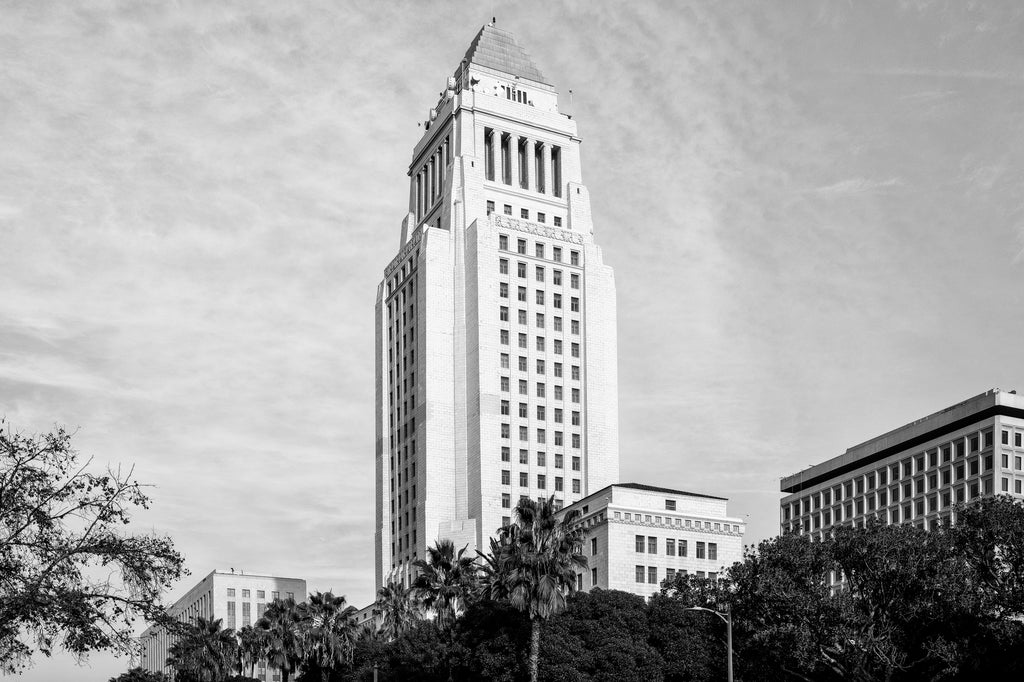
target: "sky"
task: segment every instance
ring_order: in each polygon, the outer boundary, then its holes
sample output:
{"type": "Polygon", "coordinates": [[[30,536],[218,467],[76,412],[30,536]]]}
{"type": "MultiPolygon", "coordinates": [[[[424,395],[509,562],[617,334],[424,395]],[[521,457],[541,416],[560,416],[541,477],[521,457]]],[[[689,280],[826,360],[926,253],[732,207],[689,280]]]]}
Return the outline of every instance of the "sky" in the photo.
{"type": "MultiPolygon", "coordinates": [[[[617,277],[622,478],[729,497],[729,514],[746,519],[748,544],[778,533],[779,478],[842,453],[846,448],[993,387],[1024,387],[1024,97],[1024,7],[1015,2],[542,2],[152,2],[0,0],[0,415],[24,434],[70,426],[76,447],[98,465],[133,465],[137,479],[151,484],[152,509],[136,515],[135,530],[171,535],[193,574],[168,595],[169,603],[215,567],[306,578],[311,590],[334,590],[359,607],[373,600],[374,297],[383,269],[397,250],[408,194],[406,170],[428,112],[480,26],[496,15],[562,93],[562,108],[580,124],[584,181],[591,192],[596,238],[617,277]]],[[[128,662],[97,654],[82,668],[65,656],[39,661],[23,680],[107,680],[128,662]]]]}

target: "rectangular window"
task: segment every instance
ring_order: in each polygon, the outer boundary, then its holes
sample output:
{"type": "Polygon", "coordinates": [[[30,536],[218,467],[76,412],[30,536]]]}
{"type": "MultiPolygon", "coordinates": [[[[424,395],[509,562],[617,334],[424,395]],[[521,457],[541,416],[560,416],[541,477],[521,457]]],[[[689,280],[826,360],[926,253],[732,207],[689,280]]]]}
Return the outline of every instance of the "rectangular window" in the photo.
{"type": "Polygon", "coordinates": [[[510,448],[504,445],[501,449],[501,459],[504,463],[510,461],[510,448]]]}
{"type": "MultiPolygon", "coordinates": [[[[525,239],[517,239],[517,253],[525,255],[527,254],[527,243],[525,239]]],[[[510,212],[511,208],[512,207],[508,207],[510,212]]]]}
{"type": "Polygon", "coordinates": [[[520,472],[519,477],[519,485],[522,487],[528,487],[529,484],[528,479],[528,474],[525,472],[520,472]]]}
{"type": "Polygon", "coordinates": [[[544,295],[544,291],[538,289],[535,294],[536,300],[537,305],[544,305],[545,296],[544,295]]]}
{"type": "Polygon", "coordinates": [[[507,306],[500,306],[500,313],[499,317],[500,321],[508,321],[509,317],[509,310],[507,306]]]}
{"type": "Polygon", "coordinates": [[[717,543],[708,543],[708,559],[713,561],[717,560],[717,543]]]}
{"type": "Polygon", "coordinates": [[[553,253],[552,257],[554,261],[558,262],[562,262],[562,249],[559,247],[553,247],[553,253]]]}
{"type": "Polygon", "coordinates": [[[542,330],[545,326],[545,320],[544,313],[536,313],[536,326],[542,330]]]}
{"type": "Polygon", "coordinates": [[[641,535],[635,535],[635,551],[638,553],[645,553],[646,549],[646,540],[645,536],[641,535]]]}
{"type": "Polygon", "coordinates": [[[510,508],[510,503],[511,497],[509,493],[502,493],[502,503],[501,501],[502,508],[510,508]]]}
{"type": "Polygon", "coordinates": [[[578,479],[573,479],[572,486],[573,489],[572,492],[578,494],[581,492],[581,481],[578,479]]]}
{"type": "Polygon", "coordinates": [[[706,558],[705,555],[705,542],[698,541],[696,544],[696,559],[702,559],[706,558]]]}
{"type": "Polygon", "coordinates": [[[657,554],[657,537],[648,537],[647,541],[648,545],[647,549],[649,554],[657,554]]]}
{"type": "Polygon", "coordinates": [[[499,285],[499,294],[501,298],[508,298],[508,284],[502,281],[499,285]]]}
{"type": "Polygon", "coordinates": [[[525,278],[526,276],[527,268],[526,263],[518,262],[517,265],[517,276],[520,278],[525,278]]]}
{"type": "Polygon", "coordinates": [[[537,487],[540,489],[546,489],[546,476],[542,474],[537,474],[537,487]]]}
{"type": "MultiPolygon", "coordinates": [[[[508,251],[508,235],[499,235],[499,249],[502,251],[508,251]]],[[[491,201],[487,201],[487,210],[488,214],[493,213],[494,207],[494,203],[491,201]]]]}
{"type": "Polygon", "coordinates": [[[580,261],[579,256],[579,251],[570,251],[570,265],[578,266],[580,261]]]}
{"type": "MultiPolygon", "coordinates": [[[[486,209],[487,215],[492,215],[495,211],[495,205],[494,201],[487,200],[486,205],[486,209]]],[[[503,246],[499,246],[504,250],[507,250],[507,237],[502,234],[499,238],[499,244],[502,244],[502,240],[505,240],[503,246]]]]}
{"type": "Polygon", "coordinates": [[[648,584],[657,584],[658,580],[657,579],[657,567],[648,567],[648,584]]]}
{"type": "Polygon", "coordinates": [[[500,274],[509,274],[509,262],[506,258],[499,259],[499,270],[500,274]]]}
{"type": "Polygon", "coordinates": [[[665,551],[666,555],[671,556],[675,556],[675,539],[665,539],[665,551]]]}
{"type": "Polygon", "coordinates": [[[644,583],[645,579],[645,567],[641,565],[637,565],[635,568],[635,583],[644,583]]]}
{"type": "Polygon", "coordinates": [[[518,333],[518,347],[524,349],[528,347],[528,339],[527,334],[523,333],[518,333]]]}
{"type": "Polygon", "coordinates": [[[536,266],[535,271],[535,280],[538,282],[545,282],[545,271],[543,266],[536,266]]]}
{"type": "Polygon", "coordinates": [[[555,491],[560,493],[563,489],[563,477],[555,477],[555,491]]]}
{"type": "Polygon", "coordinates": [[[687,557],[688,553],[688,547],[687,540],[681,538],[678,542],[678,555],[681,557],[687,557]]]}
{"type": "Polygon", "coordinates": [[[538,211],[537,216],[537,222],[541,223],[545,223],[546,221],[546,214],[538,211]]]}
{"type": "Polygon", "coordinates": [[[558,285],[562,285],[562,271],[557,269],[553,270],[553,284],[558,285]]]}

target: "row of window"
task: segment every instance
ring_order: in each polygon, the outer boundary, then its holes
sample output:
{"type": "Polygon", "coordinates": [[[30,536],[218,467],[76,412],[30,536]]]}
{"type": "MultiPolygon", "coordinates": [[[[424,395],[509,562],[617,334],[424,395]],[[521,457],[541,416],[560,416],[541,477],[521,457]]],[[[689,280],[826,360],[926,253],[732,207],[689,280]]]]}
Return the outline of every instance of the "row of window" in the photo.
{"type": "MultiPolygon", "coordinates": [[[[886,506],[890,495],[893,502],[899,501],[901,492],[904,500],[916,495],[935,491],[979,474],[982,469],[986,472],[991,471],[993,466],[993,458],[991,454],[980,458],[973,458],[964,463],[932,471],[926,476],[921,476],[898,485],[872,492],[872,488],[863,499],[868,499],[868,510],[873,509],[877,499],[878,506],[886,506]]],[[[816,510],[832,504],[832,489],[802,499],[793,505],[785,505],[783,509],[784,520],[789,518],[791,506],[793,515],[810,512],[812,508],[816,510]]],[[[850,500],[853,496],[848,483],[843,486],[847,495],[845,499],[850,500]]],[[[835,497],[837,505],[843,498],[838,493],[838,488],[835,497]]],[[[858,486],[858,495],[863,495],[863,489],[858,486]]]]}
{"type": "MultiPolygon", "coordinates": [[[[548,363],[546,359],[542,358],[538,358],[535,365],[537,374],[545,376],[548,363]]],[[[518,356],[517,363],[518,370],[524,372],[528,372],[528,358],[525,356],[518,356]]],[[[510,369],[510,355],[507,353],[500,353],[500,365],[501,369],[510,369]]],[[[553,376],[556,378],[563,378],[563,364],[560,362],[553,362],[553,376]]],[[[580,366],[572,364],[571,369],[570,378],[574,381],[580,381],[580,366]]]]}
{"type": "MultiPolygon", "coordinates": [[[[516,252],[521,255],[528,255],[528,246],[527,239],[518,237],[516,245],[516,252]]],[[[508,235],[504,234],[499,234],[499,250],[504,251],[509,251],[510,240],[508,235]]],[[[535,256],[542,259],[545,258],[546,246],[543,242],[535,242],[535,256]]],[[[552,260],[559,263],[563,262],[562,257],[563,253],[562,248],[555,245],[552,249],[552,260]]],[[[580,252],[577,250],[570,250],[570,257],[569,264],[573,266],[580,266],[580,252]]],[[[507,212],[510,214],[511,210],[511,206],[506,205],[507,212]]]]}
{"type": "MultiPolygon", "coordinates": [[[[241,599],[251,599],[251,593],[250,589],[241,589],[241,599]]],[[[236,597],[236,588],[226,588],[226,597],[236,597]]],[[[256,599],[261,600],[265,600],[265,590],[256,590],[256,599]]],[[[271,600],[274,601],[280,598],[280,591],[271,591],[271,600]]],[[[294,599],[294,592],[286,592],[287,598],[294,599]]]]}
{"type": "MultiPolygon", "coordinates": [[[[404,515],[404,520],[402,514],[397,515],[397,530],[400,532],[403,528],[403,521],[406,528],[410,528],[409,511],[406,511],[404,515]]],[[[412,520],[412,524],[415,525],[416,519],[416,509],[414,506],[411,510],[412,520]]],[[[391,532],[394,536],[396,532],[395,520],[391,520],[391,532]]]]}
{"type": "MultiPolygon", "coordinates": [[[[536,222],[546,225],[547,219],[547,213],[538,211],[536,214],[536,222]]],[[[488,200],[486,203],[487,216],[494,214],[496,209],[494,201],[488,200]]],[[[503,214],[509,216],[513,216],[513,207],[509,204],[503,204],[503,214]]],[[[526,208],[520,208],[520,218],[526,220],[530,220],[530,211],[526,208]]],[[[555,227],[562,227],[563,221],[562,216],[552,216],[552,222],[555,227]]],[[[539,244],[540,248],[538,252],[543,253],[543,245],[539,244]]],[[[537,255],[540,259],[544,255],[537,255]]]]}
{"type": "MultiPolygon", "coordinates": [[[[546,397],[547,390],[546,389],[547,384],[543,382],[535,382],[536,397],[541,398],[546,397]]],[[[528,384],[528,380],[518,380],[518,391],[519,395],[529,395],[528,384]]],[[[510,392],[510,378],[503,375],[500,379],[500,390],[503,392],[510,392]]],[[[553,396],[555,400],[563,400],[564,391],[562,385],[553,385],[553,396]]],[[[570,388],[570,400],[574,403],[580,403],[581,392],[579,388],[570,388]]]]}
{"type": "MultiPolygon", "coordinates": [[[[542,283],[546,282],[547,271],[545,266],[541,265],[534,265],[534,275],[535,281],[542,283]]],[[[553,267],[551,271],[553,284],[559,286],[563,286],[563,271],[553,267]]],[[[499,274],[507,275],[510,274],[510,261],[505,258],[499,258],[499,274]]],[[[528,264],[521,261],[517,261],[517,276],[524,279],[528,277],[528,264]]],[[[579,273],[570,273],[570,288],[575,289],[580,289],[580,277],[579,273]]],[[[541,243],[536,246],[543,246],[541,243]]]]}
{"type": "MultiPolygon", "coordinates": [[[[536,352],[546,352],[547,346],[547,337],[541,336],[535,336],[535,346],[536,352]]],[[[510,345],[510,331],[502,328],[499,332],[499,343],[502,345],[510,345]]],[[[553,339],[552,349],[555,355],[563,355],[563,343],[562,339],[553,339]]],[[[581,346],[579,342],[570,342],[570,355],[574,358],[580,358],[581,346]]],[[[525,333],[519,333],[517,343],[519,348],[528,349],[528,335],[525,333]]]]}
{"type": "MultiPolygon", "coordinates": [[[[536,405],[536,419],[542,421],[546,420],[547,409],[545,405],[536,405]]],[[[528,403],[518,403],[518,416],[522,418],[528,418],[528,403]]],[[[510,400],[501,400],[500,413],[503,415],[510,415],[510,400]]],[[[561,408],[554,408],[554,423],[563,423],[564,410],[561,408]]],[[[581,413],[578,411],[571,411],[571,424],[578,427],[581,423],[581,413]]],[[[541,374],[543,371],[538,370],[541,374]]]]}
{"type": "MultiPolygon", "coordinates": [[[[525,449],[519,449],[519,464],[529,465],[529,450],[525,449]]],[[[571,467],[573,471],[581,471],[581,457],[574,454],[571,458],[571,467]]],[[[563,469],[564,456],[560,453],[554,453],[554,465],[556,469],[563,469]]],[[[545,452],[537,452],[536,455],[537,466],[547,466],[547,456],[545,452]]],[[[510,462],[510,448],[504,445],[501,449],[501,460],[504,462],[510,462]]]]}
{"type": "MultiPolygon", "coordinates": [[[[658,575],[658,568],[653,566],[647,567],[640,565],[635,565],[635,583],[659,584],[658,575]]],[[[688,575],[688,571],[685,569],[666,568],[665,579],[669,581],[674,579],[677,573],[683,575],[688,575]]],[[[696,571],[697,578],[707,578],[713,580],[717,579],[717,572],[712,572],[696,571]]]]}
{"type": "MultiPolygon", "coordinates": [[[[563,295],[559,293],[553,293],[551,300],[551,304],[554,309],[559,310],[563,310],[563,295]]],[[[547,297],[545,291],[541,289],[536,289],[534,298],[537,305],[546,306],[547,297]]],[[[570,312],[580,313],[580,298],[575,296],[570,298],[570,304],[569,308],[570,312]]],[[[509,299],[509,285],[505,282],[499,282],[499,297],[505,299],[509,299]]],[[[521,286],[517,288],[517,301],[523,303],[527,302],[528,289],[521,286]]]]}
{"type": "MultiPolygon", "coordinates": [[[[536,479],[536,488],[543,490],[547,489],[547,480],[548,476],[545,474],[537,474],[536,479]]],[[[506,469],[501,471],[501,484],[507,486],[511,485],[511,471],[506,469]]],[[[529,474],[526,472],[519,472],[519,487],[525,488],[529,487],[529,474]]],[[[560,475],[554,478],[554,492],[560,492],[564,490],[564,479],[560,475]]],[[[581,479],[571,479],[572,492],[578,494],[581,492],[581,479]]],[[[511,499],[509,494],[503,492],[502,506],[506,508],[510,508],[511,499]]]]}
{"type": "MultiPolygon", "coordinates": [[[[1016,447],[1022,447],[1022,441],[1024,441],[1024,435],[1020,431],[1016,431],[1012,434],[1013,440],[1013,445],[1016,447]]],[[[1004,445],[1009,445],[1011,434],[1009,430],[1003,429],[1001,432],[1001,443],[1004,445]]]]}
{"type": "MultiPolygon", "coordinates": [[[[873,496],[850,503],[828,508],[804,517],[789,525],[792,530],[805,532],[816,530],[860,518],[862,523],[864,514],[875,516],[888,523],[906,522],[925,515],[948,509],[954,504],[992,493],[992,480],[987,478],[967,485],[961,485],[941,493],[904,501],[901,506],[896,499],[885,505],[880,504],[876,507],[875,500],[873,496]],[[893,507],[888,509],[884,508],[889,504],[893,507]]],[[[784,527],[789,519],[784,517],[784,527]]]]}
{"type": "MultiPolygon", "coordinates": [[[[537,428],[535,432],[535,442],[538,444],[546,444],[547,428],[537,428]]],[[[511,438],[511,425],[503,422],[500,426],[500,438],[507,440],[511,438]]],[[[524,425],[520,425],[518,431],[518,440],[524,442],[529,442],[529,428],[524,425]]],[[[564,446],[564,431],[554,431],[554,446],[564,446]]],[[[581,434],[573,433],[570,440],[571,447],[575,449],[581,448],[581,434]]]]}
{"type": "MultiPolygon", "coordinates": [[[[664,546],[666,556],[678,556],[683,557],[688,557],[688,543],[686,539],[680,539],[666,538],[664,546]]],[[[658,554],[658,538],[651,536],[635,535],[635,551],[639,553],[658,554]]],[[[695,541],[695,558],[716,561],[718,557],[718,543],[706,543],[702,541],[695,541]]]]}

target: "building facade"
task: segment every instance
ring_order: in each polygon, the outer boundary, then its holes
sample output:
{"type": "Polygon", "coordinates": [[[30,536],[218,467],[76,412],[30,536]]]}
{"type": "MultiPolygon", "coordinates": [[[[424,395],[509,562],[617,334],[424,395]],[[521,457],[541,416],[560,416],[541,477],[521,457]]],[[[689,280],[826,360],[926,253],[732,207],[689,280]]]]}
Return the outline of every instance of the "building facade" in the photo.
{"type": "Polygon", "coordinates": [[[1010,494],[1021,498],[1024,484],[1024,398],[1011,391],[991,390],[848,449],[844,454],[781,480],[780,529],[784,532],[808,533],[821,537],[837,525],[862,525],[871,517],[887,523],[910,523],[929,529],[954,519],[953,505],[985,495],[1010,494]]]}
{"type": "MultiPolygon", "coordinates": [[[[220,570],[214,570],[166,610],[169,615],[181,622],[193,623],[200,617],[209,620],[221,619],[223,628],[237,629],[254,624],[263,614],[268,604],[277,599],[294,599],[296,603],[305,602],[306,596],[306,580],[220,570]]],[[[153,626],[143,632],[140,638],[141,652],[140,666],[150,671],[173,674],[166,663],[169,650],[175,639],[163,627],[153,626]]],[[[281,678],[278,670],[269,670],[262,661],[256,668],[256,679],[273,682],[281,678]]]]}
{"type": "Polygon", "coordinates": [[[429,114],[409,167],[409,201],[397,254],[385,269],[376,302],[376,582],[378,587],[392,570],[407,578],[411,563],[440,537],[474,550],[510,519],[518,499],[555,497],[557,504],[570,504],[618,480],[618,419],[615,284],[594,237],[588,192],[582,181],[579,138],[575,120],[559,111],[557,92],[511,35],[491,25],[481,28],[429,114]]]}
{"type": "Polygon", "coordinates": [[[633,483],[609,485],[564,509],[566,514],[575,509],[580,512],[580,521],[587,530],[583,551],[588,561],[588,573],[577,573],[577,589],[588,591],[594,588],[621,590],[648,597],[658,592],[662,581],[679,573],[714,579],[725,568],[742,559],[745,524],[742,519],[727,517],[727,499],[719,497],[633,483]]]}

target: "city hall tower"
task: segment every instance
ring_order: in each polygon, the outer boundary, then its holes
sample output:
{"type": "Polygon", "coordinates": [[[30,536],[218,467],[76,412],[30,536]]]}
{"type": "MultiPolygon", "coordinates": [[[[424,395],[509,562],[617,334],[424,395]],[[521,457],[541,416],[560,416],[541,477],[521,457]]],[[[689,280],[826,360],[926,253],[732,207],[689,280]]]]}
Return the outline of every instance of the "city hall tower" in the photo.
{"type": "Polygon", "coordinates": [[[449,538],[473,555],[501,525],[509,523],[519,498],[555,498],[557,505],[569,505],[619,480],[616,313],[614,277],[595,242],[588,191],[582,180],[577,122],[558,110],[558,93],[511,34],[488,24],[479,31],[453,76],[439,82],[443,89],[428,118],[409,165],[409,197],[397,254],[384,270],[376,301],[376,581],[378,588],[392,571],[403,578],[438,538],[449,538]]]}

